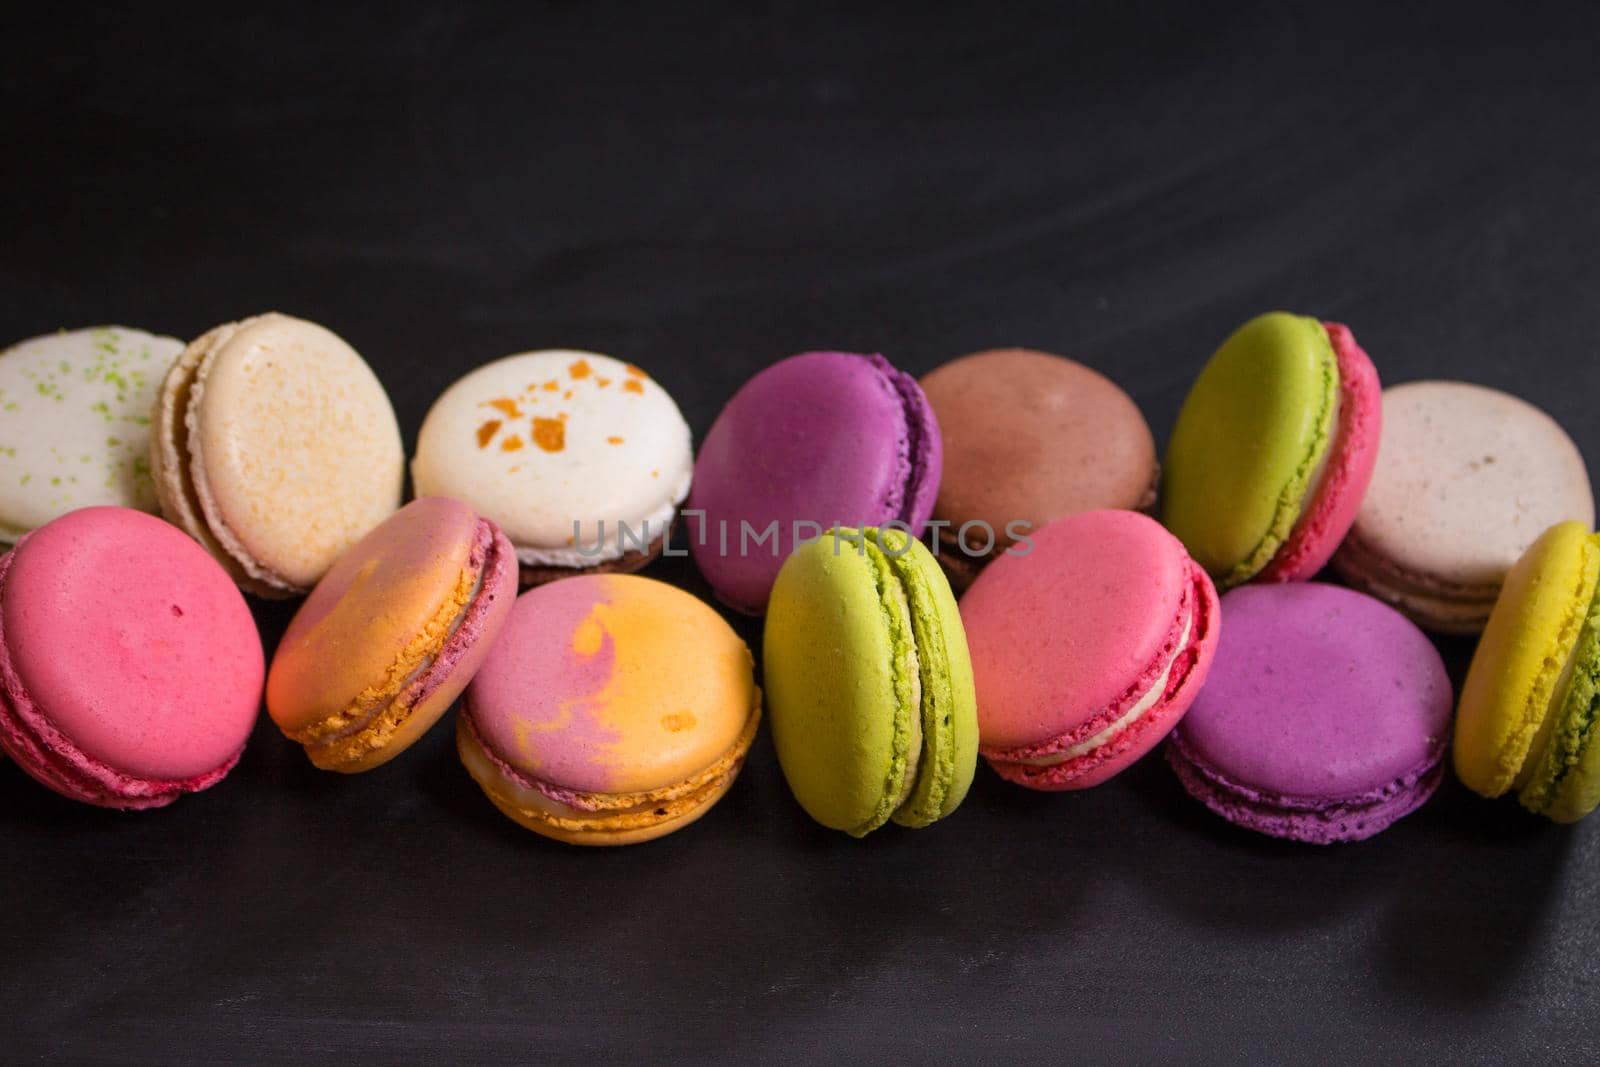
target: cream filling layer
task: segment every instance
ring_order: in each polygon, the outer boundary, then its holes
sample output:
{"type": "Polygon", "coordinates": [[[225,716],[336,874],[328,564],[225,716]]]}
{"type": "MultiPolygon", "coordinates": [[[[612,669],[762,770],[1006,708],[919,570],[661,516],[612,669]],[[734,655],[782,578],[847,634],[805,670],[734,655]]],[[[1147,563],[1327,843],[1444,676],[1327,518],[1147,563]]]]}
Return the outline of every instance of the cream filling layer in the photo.
{"type": "Polygon", "coordinates": [[[1146,692],[1126,711],[1113,722],[1091,737],[1070,747],[1059,753],[1012,761],[1021,764],[1042,767],[1055,766],[1083,756],[1104,744],[1138,720],[1159,701],[1167,686],[1174,664],[1187,646],[1193,623],[1192,607],[1184,619],[1179,638],[1160,675],[1146,692]]]}

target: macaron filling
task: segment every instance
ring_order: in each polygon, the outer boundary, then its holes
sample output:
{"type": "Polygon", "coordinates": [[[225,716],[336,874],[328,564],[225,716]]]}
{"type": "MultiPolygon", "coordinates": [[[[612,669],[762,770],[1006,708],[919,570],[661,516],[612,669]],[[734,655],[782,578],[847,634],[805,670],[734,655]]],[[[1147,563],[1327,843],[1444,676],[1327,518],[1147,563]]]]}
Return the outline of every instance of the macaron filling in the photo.
{"type": "Polygon", "coordinates": [[[1159,717],[1149,714],[1182,692],[1216,622],[1203,571],[1192,561],[1188,564],[1189,582],[1169,633],[1154,659],[1111,705],[1058,737],[1036,744],[1011,748],[982,747],[980,751],[1001,776],[1024,785],[1067,782],[1080,777],[1134,745],[1159,717]]]}
{"type": "MultiPolygon", "coordinates": [[[[200,791],[218,782],[230,772],[243,752],[242,746],[219,767],[204,774],[184,779],[141,778],[123,774],[80,748],[31,702],[12,662],[4,630],[3,615],[0,615],[0,745],[10,757],[61,795],[97,805],[135,810],[165,806],[185,793],[200,791]]],[[[0,554],[0,591],[4,586],[12,563],[13,553],[0,554]]]]}
{"type": "Polygon", "coordinates": [[[1091,737],[1075,744],[1060,752],[1017,760],[1016,762],[1039,767],[1052,767],[1087,754],[1108,742],[1117,734],[1126,729],[1157,704],[1167,689],[1172,671],[1187,644],[1193,621],[1192,613],[1186,613],[1183,620],[1183,630],[1178,642],[1160,675],[1138,700],[1116,720],[1091,737]]]}
{"type": "Polygon", "coordinates": [[[513,565],[490,521],[479,519],[467,567],[460,574],[453,594],[443,602],[432,620],[399,656],[383,682],[363,692],[345,711],[288,735],[305,747],[314,764],[327,769],[355,762],[384,746],[417,707],[447,680],[454,666],[479,639],[492,601],[480,595],[490,577],[513,565]]]}
{"type": "Polygon", "coordinates": [[[734,744],[713,764],[682,781],[656,790],[622,793],[587,792],[564,788],[524,773],[496,753],[477,728],[469,702],[457,722],[457,748],[463,763],[494,804],[509,817],[526,825],[538,825],[570,833],[619,834],[686,820],[706,810],[727,791],[743,766],[761,717],[758,700],[734,744]]]}
{"type": "Polygon", "coordinates": [[[1271,566],[1280,552],[1296,543],[1296,527],[1322,489],[1339,426],[1341,384],[1338,360],[1326,327],[1320,326],[1323,345],[1319,346],[1317,355],[1322,384],[1321,393],[1322,403],[1313,417],[1312,438],[1308,452],[1285,485],[1280,489],[1270,524],[1262,537],[1243,559],[1218,579],[1217,586],[1222,590],[1247,582],[1271,566]]]}
{"type": "Polygon", "coordinates": [[[1596,589],[1584,615],[1581,632],[1567,659],[1546,713],[1515,780],[1520,802],[1529,810],[1565,822],[1576,821],[1595,808],[1600,796],[1590,777],[1576,773],[1587,758],[1593,758],[1596,727],[1600,720],[1600,587],[1596,589]]]}
{"type": "Polygon", "coordinates": [[[1207,764],[1185,739],[1180,729],[1171,736],[1167,750],[1167,758],[1186,790],[1208,808],[1229,821],[1267,835],[1317,844],[1359,840],[1372,836],[1421,806],[1433,794],[1442,779],[1445,738],[1437,738],[1427,758],[1411,770],[1379,788],[1339,797],[1298,796],[1261,789],[1236,780],[1207,764]]]}
{"type": "Polygon", "coordinates": [[[1331,420],[1335,432],[1331,443],[1317,461],[1305,492],[1301,513],[1284,542],[1262,570],[1260,577],[1268,581],[1301,580],[1311,577],[1326,564],[1353,521],[1371,474],[1376,454],[1375,440],[1381,420],[1381,389],[1375,368],[1348,328],[1338,323],[1321,323],[1332,349],[1337,380],[1331,420]]]}

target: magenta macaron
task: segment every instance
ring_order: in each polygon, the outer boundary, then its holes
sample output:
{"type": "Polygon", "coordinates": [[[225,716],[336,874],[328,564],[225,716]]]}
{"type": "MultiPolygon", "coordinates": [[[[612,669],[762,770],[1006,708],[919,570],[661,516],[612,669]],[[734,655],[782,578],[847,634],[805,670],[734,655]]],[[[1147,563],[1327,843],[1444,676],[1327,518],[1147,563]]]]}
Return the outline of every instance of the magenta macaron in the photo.
{"type": "Polygon", "coordinates": [[[1226,624],[1206,686],[1172,737],[1166,754],[1187,792],[1235,825],[1274,836],[1321,844],[1367,838],[1419,807],[1439,785],[1450,726],[1452,690],[1438,651],[1414,624],[1384,603],[1340,586],[1309,584],[1240,587],[1220,600],[1226,624]]]}
{"type": "Polygon", "coordinates": [[[1039,790],[1071,790],[1100,784],[1150,751],[1186,713],[1208,672],[1221,627],[1214,584],[1174,537],[1149,517],[1131,511],[1105,510],[1068,515],[1041,528],[987,566],[960,602],[976,683],[981,753],[1003,778],[1039,790]]]}
{"type": "Polygon", "coordinates": [[[931,515],[939,485],[943,451],[936,418],[916,379],[892,367],[882,356],[813,351],[780,361],[751,378],[729,401],[712,426],[698,454],[686,519],[692,555],[720,600],[745,614],[762,614],[779,568],[798,542],[835,526],[878,527],[900,522],[918,534],[931,515]]]}
{"type": "Polygon", "coordinates": [[[120,507],[93,507],[72,512],[35,530],[0,560],[0,746],[28,775],[68,798],[106,807],[130,809],[158,807],[220,781],[236,763],[254,722],[263,685],[264,657],[252,617],[237,587],[211,556],[175,527],[142,513],[120,507]]]}

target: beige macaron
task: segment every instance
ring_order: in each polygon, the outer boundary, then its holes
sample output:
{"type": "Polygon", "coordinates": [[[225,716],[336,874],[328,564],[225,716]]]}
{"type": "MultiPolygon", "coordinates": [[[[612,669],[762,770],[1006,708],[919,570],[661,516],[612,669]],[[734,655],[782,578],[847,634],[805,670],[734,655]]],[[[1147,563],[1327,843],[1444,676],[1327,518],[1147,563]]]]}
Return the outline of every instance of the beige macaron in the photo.
{"type": "Polygon", "coordinates": [[[214,328],[188,345],[168,371],[156,404],[151,449],[156,488],[163,514],[205,546],[243,589],[266,598],[304,594],[324,575],[339,555],[400,506],[405,456],[396,419],[387,394],[371,369],[345,341],[320,325],[273,312],[214,328]]]}
{"type": "Polygon", "coordinates": [[[1466,382],[1433,380],[1394,385],[1383,391],[1382,431],[1376,469],[1353,526],[1331,562],[1351,585],[1391,603],[1423,627],[1441,633],[1475,634],[1484,628],[1510,567],[1547,527],[1571,519],[1593,528],[1594,504],[1589,476],[1578,448],[1552,417],[1526,401],[1494,389],[1466,382]]]}

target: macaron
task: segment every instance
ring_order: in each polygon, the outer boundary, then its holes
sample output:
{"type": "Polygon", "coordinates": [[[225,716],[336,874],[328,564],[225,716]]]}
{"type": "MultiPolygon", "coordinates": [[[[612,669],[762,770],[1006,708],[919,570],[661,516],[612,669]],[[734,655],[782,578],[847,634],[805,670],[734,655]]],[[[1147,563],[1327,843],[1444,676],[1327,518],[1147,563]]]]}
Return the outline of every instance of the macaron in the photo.
{"type": "Polygon", "coordinates": [[[1016,348],[984,351],[957,358],[926,375],[919,381],[937,418],[945,449],[943,470],[931,520],[938,532],[939,558],[956,587],[965,589],[983,566],[1029,531],[1067,514],[1102,509],[1144,510],[1155,503],[1159,469],[1152,432],[1133,400],[1109,378],[1082,364],[1048,353],[1016,348]]]}
{"type": "Polygon", "coordinates": [[[411,467],[417,494],[454,496],[498,524],[510,539],[520,562],[523,585],[586,573],[624,573],[639,570],[662,552],[678,507],[688,492],[694,464],[689,429],[672,397],[640,368],[604,355],[584,351],[546,350],[510,356],[479,367],[450,386],[435,402],[424,421],[411,467]]]}
{"type": "Polygon", "coordinates": [[[243,589],[266,598],[288,597],[309,591],[342,553],[400,506],[404,457],[397,423],[388,397],[372,370],[348,344],[324,327],[274,312],[216,327],[189,344],[167,372],[155,410],[151,458],[162,513],[206,547],[243,589]]]}
{"type": "Polygon", "coordinates": [[[456,500],[431,496],[408,503],[344,553],[296,612],[275,652],[265,687],[269,715],[288,737],[302,744],[310,760],[320,768],[348,773],[369,770],[391,760],[422,736],[459,696],[483,662],[517,595],[515,552],[496,526],[456,500]]]}
{"type": "Polygon", "coordinates": [[[121,507],[92,507],[71,512],[26,535],[0,559],[0,748],[37,781],[68,798],[104,807],[127,809],[155,808],[219,782],[235,766],[252,728],[260,698],[265,662],[250,610],[226,573],[192,540],[156,517],[121,507]]]}
{"type": "Polygon", "coordinates": [[[1383,392],[1382,442],[1373,479],[1349,533],[1333,560],[1334,568],[1352,585],[1394,605],[1424,627],[1438,632],[1474,634],[1485,625],[1509,568],[1546,528],[1569,519],[1591,528],[1595,519],[1593,494],[1584,461],[1571,439],[1550,416],[1524,401],[1500,391],[1464,382],[1421,381],[1390,387],[1383,392]]]}
{"type": "Polygon", "coordinates": [[[720,601],[746,614],[762,614],[780,567],[797,544],[835,526],[857,527],[901,524],[918,535],[933,511],[944,454],[937,419],[915,379],[891,366],[883,356],[814,351],[785,359],[760,372],[737,391],[718,416],[699,450],[686,524],[692,556],[720,601]]]}
{"type": "Polygon", "coordinates": [[[1186,792],[1229,822],[1263,834],[1317,844],[1359,840],[1374,835],[1422,805],[1439,785],[1450,726],[1451,688],[1441,657],[1425,635],[1395,609],[1356,591],[1321,583],[1236,588],[1220,599],[1226,623],[1206,685],[1171,737],[1167,756],[1186,792]]]}
{"type": "Polygon", "coordinates": [[[1131,511],[1103,510],[1064,516],[1033,534],[1026,554],[1003,554],[982,572],[960,602],[975,674],[982,755],[1008,781],[1039,790],[1073,790],[1101,784],[1150,751],[1185,714],[1208,674],[1221,625],[1213,582],[1174,537],[1151,518],[1131,511]]]}
{"type": "Polygon", "coordinates": [[[953,813],[966,796],[975,771],[978,735],[971,663],[956,601],[931,551],[899,530],[837,528],[795,550],[778,573],[765,622],[762,662],[773,738],[784,775],[799,804],[819,823],[861,837],[890,821],[921,829],[953,813]]]}
{"type": "Polygon", "coordinates": [[[1381,390],[1376,370],[1347,327],[1285,312],[1269,312],[1245,323],[1211,357],[1185,399],[1166,452],[1162,519],[1223,590],[1251,580],[1291,581],[1307,579],[1325,566],[1354,520],[1376,463],[1382,418],[1381,390]]]}
{"type": "Polygon", "coordinates": [[[1543,533],[1510,569],[1471,662],[1461,695],[1453,748],[1454,767],[1462,782],[1481,795],[1493,798],[1514,790],[1525,808],[1561,823],[1577,821],[1600,804],[1600,749],[1596,726],[1600,716],[1600,538],[1579,522],[1562,522],[1543,533]]]}
{"type": "Polygon", "coordinates": [[[52,333],[18,343],[0,353],[0,542],[8,543],[61,515],[86,506],[113,505],[154,512],[158,507],[149,464],[150,414],[162,374],[183,347],[180,341],[119,325],[52,333]]]}
{"type": "Polygon", "coordinates": [[[579,845],[621,845],[658,838],[698,820],[729,790],[743,765],[761,716],[750,649],[711,607],[680,589],[636,575],[580,575],[536,587],[517,599],[502,632],[467,691],[456,732],[459,757],[493,804],[516,823],[550,838],[579,845]]]}

